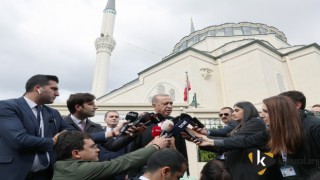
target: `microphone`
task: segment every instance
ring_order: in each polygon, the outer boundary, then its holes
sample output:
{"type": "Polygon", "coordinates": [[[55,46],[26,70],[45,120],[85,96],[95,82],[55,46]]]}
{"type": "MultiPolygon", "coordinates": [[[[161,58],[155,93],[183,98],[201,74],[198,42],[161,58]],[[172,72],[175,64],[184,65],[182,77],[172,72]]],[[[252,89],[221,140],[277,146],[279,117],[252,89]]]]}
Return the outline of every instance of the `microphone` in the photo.
{"type": "Polygon", "coordinates": [[[193,117],[191,121],[193,123],[189,123],[193,126],[197,125],[196,126],[200,128],[204,128],[206,126],[204,124],[199,121],[196,117],[193,117]],[[193,125],[194,123],[195,125],[193,125]]]}
{"type": "Polygon", "coordinates": [[[190,116],[186,114],[187,115],[181,116],[180,115],[180,119],[173,128],[167,135],[166,138],[171,138],[169,137],[175,136],[179,134],[186,129],[190,122],[191,116],[190,116]]]}
{"type": "Polygon", "coordinates": [[[194,142],[201,142],[201,139],[200,138],[196,136],[191,132],[187,129],[186,129],[182,132],[184,132],[189,136],[191,137],[194,142]]]}
{"type": "Polygon", "coordinates": [[[161,131],[161,128],[157,125],[153,127],[151,132],[152,136],[152,138],[153,138],[160,135],[161,131]]]}
{"type": "Polygon", "coordinates": [[[160,137],[167,133],[168,132],[169,132],[173,129],[174,125],[174,123],[170,120],[166,120],[162,123],[161,127],[161,131],[162,129],[160,136],[160,137]]]}
{"type": "Polygon", "coordinates": [[[136,112],[131,112],[133,111],[129,112],[126,114],[125,120],[126,119],[128,123],[124,125],[120,131],[120,134],[118,135],[123,135],[125,132],[126,131],[129,129],[130,125],[130,123],[131,123],[137,119],[138,117],[138,113],[136,112]]]}
{"type": "Polygon", "coordinates": [[[160,114],[159,113],[155,114],[154,113],[150,113],[149,116],[146,117],[146,122],[143,124],[146,126],[148,126],[152,124],[157,124],[163,121],[164,121],[165,118],[160,114]]]}
{"type": "Polygon", "coordinates": [[[146,112],[145,112],[141,114],[140,114],[138,118],[133,122],[132,121],[132,126],[136,126],[141,123],[147,123],[145,122],[149,121],[150,117],[150,113],[146,112]]]}

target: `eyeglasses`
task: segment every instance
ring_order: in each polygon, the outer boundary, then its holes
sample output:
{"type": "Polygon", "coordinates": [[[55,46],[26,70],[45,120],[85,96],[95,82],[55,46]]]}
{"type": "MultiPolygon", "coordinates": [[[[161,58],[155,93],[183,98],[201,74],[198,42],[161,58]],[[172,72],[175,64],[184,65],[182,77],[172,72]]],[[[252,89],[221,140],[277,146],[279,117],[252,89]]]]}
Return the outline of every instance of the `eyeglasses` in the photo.
{"type": "Polygon", "coordinates": [[[229,116],[229,113],[223,113],[219,114],[219,117],[228,116],[229,116]]]}
{"type": "Polygon", "coordinates": [[[98,148],[97,144],[94,144],[90,146],[88,147],[94,150],[98,149],[98,148]]]}

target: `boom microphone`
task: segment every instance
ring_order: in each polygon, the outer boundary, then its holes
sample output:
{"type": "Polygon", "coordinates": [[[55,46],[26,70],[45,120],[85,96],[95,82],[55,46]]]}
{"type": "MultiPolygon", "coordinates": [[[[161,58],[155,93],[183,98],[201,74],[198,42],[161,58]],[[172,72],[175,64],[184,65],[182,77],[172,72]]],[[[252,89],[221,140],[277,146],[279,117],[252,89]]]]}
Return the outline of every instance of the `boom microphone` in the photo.
{"type": "Polygon", "coordinates": [[[128,123],[124,125],[120,131],[120,134],[118,135],[123,135],[125,132],[126,131],[129,129],[130,125],[130,123],[134,122],[138,117],[138,113],[136,112],[128,112],[126,115],[125,119],[126,119],[128,123]]]}

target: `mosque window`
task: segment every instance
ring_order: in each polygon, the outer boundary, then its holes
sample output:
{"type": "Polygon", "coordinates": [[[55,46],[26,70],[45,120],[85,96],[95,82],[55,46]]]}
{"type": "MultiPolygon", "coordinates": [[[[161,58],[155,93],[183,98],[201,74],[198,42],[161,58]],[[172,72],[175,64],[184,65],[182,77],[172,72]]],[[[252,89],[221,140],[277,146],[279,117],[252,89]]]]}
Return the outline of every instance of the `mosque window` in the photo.
{"type": "Polygon", "coordinates": [[[185,41],[180,47],[180,51],[181,51],[187,48],[187,43],[185,41]]]}
{"type": "Polygon", "coordinates": [[[204,38],[205,40],[205,38],[207,35],[207,33],[203,33],[204,34],[201,34],[199,39],[201,42],[204,38]]]}
{"type": "Polygon", "coordinates": [[[214,36],[215,36],[215,30],[210,30],[209,33],[209,35],[214,36]]]}
{"type": "Polygon", "coordinates": [[[259,33],[258,29],[255,28],[251,28],[251,34],[254,35],[259,34],[259,33]]]}
{"type": "Polygon", "coordinates": [[[174,102],[175,100],[175,90],[174,89],[170,89],[169,92],[169,93],[172,98],[174,102]]]}
{"type": "Polygon", "coordinates": [[[193,42],[194,44],[199,42],[199,35],[195,35],[193,38],[193,42]]]}
{"type": "Polygon", "coordinates": [[[286,89],[282,75],[279,73],[277,73],[276,76],[277,81],[280,93],[287,91],[286,90],[286,89]]]}
{"type": "Polygon", "coordinates": [[[251,35],[250,27],[243,26],[245,27],[243,27],[244,35],[251,35]]]}
{"type": "Polygon", "coordinates": [[[226,36],[233,36],[233,31],[231,27],[227,27],[226,29],[225,27],[226,36]]]}
{"type": "Polygon", "coordinates": [[[233,33],[235,35],[243,35],[243,32],[241,28],[234,28],[233,33]]]}
{"type": "Polygon", "coordinates": [[[267,34],[267,30],[264,28],[259,28],[259,29],[262,35],[263,34],[267,34]]]}
{"type": "Polygon", "coordinates": [[[188,41],[187,47],[189,47],[193,45],[194,43],[192,39],[188,41]]]}
{"type": "Polygon", "coordinates": [[[165,88],[161,83],[159,86],[158,84],[157,90],[157,94],[165,94],[165,88]]]}
{"type": "Polygon", "coordinates": [[[216,31],[216,36],[225,36],[225,33],[223,29],[219,30],[216,31]]]}

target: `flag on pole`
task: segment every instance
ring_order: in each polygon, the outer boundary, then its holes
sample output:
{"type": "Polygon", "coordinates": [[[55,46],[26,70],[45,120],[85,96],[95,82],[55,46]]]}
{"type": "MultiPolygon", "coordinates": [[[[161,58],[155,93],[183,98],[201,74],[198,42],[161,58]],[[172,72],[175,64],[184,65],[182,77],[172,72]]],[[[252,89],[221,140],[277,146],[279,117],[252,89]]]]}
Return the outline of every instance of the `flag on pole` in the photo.
{"type": "Polygon", "coordinates": [[[188,74],[186,71],[186,82],[184,90],[184,101],[187,102],[188,101],[189,91],[191,90],[191,86],[188,78],[188,74]]]}

